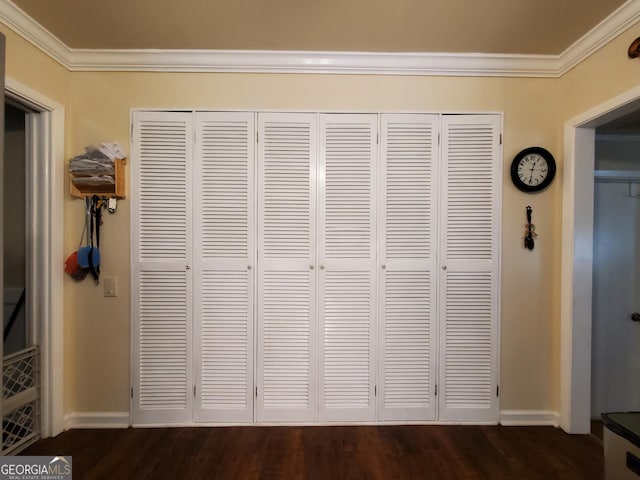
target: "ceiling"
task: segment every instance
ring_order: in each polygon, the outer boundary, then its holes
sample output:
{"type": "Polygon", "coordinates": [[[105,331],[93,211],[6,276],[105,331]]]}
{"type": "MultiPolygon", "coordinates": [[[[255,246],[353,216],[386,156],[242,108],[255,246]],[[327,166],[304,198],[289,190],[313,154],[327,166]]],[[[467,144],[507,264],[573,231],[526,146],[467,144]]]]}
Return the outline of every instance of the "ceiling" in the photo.
{"type": "Polygon", "coordinates": [[[625,2],[623,0],[266,0],[13,0],[14,4],[72,49],[168,49],[380,52],[418,52],[559,55],[625,2]]]}

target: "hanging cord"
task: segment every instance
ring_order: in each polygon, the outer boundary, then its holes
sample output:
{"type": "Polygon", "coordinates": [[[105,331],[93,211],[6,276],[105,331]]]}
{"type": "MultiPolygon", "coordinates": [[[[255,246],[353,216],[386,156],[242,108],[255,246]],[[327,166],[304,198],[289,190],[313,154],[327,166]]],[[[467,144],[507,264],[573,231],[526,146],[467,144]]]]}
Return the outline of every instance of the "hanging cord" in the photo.
{"type": "Polygon", "coordinates": [[[78,250],[84,245],[85,238],[87,234],[88,230],[88,218],[85,211],[83,227],[77,251],[78,250]]]}
{"type": "Polygon", "coordinates": [[[94,206],[95,203],[94,200],[87,197],[86,202],[89,209],[90,226],[90,230],[89,237],[90,241],[89,243],[90,247],[88,255],[89,271],[94,279],[96,285],[99,284],[99,264],[97,267],[94,263],[94,206]]]}
{"type": "Polygon", "coordinates": [[[533,250],[534,248],[534,238],[538,236],[535,232],[535,225],[531,223],[532,217],[532,207],[527,205],[526,210],[527,222],[524,240],[524,245],[526,249],[533,250]]]}
{"type": "MultiPolygon", "coordinates": [[[[92,199],[93,203],[93,214],[95,218],[95,229],[96,243],[97,251],[100,252],[100,230],[102,222],[102,213],[103,201],[99,197],[94,195],[92,199]]],[[[99,278],[100,272],[100,264],[98,263],[96,270],[99,278]]]]}

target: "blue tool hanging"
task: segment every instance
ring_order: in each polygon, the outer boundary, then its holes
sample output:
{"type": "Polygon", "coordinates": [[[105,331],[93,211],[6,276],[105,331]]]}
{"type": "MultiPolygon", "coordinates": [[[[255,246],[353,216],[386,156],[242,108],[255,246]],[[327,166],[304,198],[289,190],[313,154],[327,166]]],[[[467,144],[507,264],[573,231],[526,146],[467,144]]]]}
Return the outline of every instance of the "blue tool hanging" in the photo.
{"type": "Polygon", "coordinates": [[[95,196],[85,198],[85,210],[86,220],[89,226],[89,232],[87,238],[88,244],[78,250],[77,259],[79,266],[87,270],[94,279],[95,283],[99,285],[100,265],[100,231],[102,202],[100,198],[95,196]],[[95,243],[94,240],[94,232],[95,234],[95,243]]]}

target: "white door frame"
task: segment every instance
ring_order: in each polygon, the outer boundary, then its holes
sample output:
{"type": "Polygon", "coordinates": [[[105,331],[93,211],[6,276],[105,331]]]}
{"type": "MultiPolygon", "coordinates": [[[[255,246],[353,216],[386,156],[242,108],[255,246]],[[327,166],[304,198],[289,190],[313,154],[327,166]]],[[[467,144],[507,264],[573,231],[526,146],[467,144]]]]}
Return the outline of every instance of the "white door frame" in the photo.
{"type": "Polygon", "coordinates": [[[37,320],[34,326],[36,343],[40,344],[41,372],[41,437],[55,436],[64,430],[63,394],[64,390],[63,309],[63,266],[64,262],[63,243],[64,219],[64,107],[27,86],[6,76],[5,81],[5,96],[33,109],[37,113],[31,114],[27,126],[28,144],[27,159],[29,179],[28,194],[28,215],[32,234],[27,245],[29,292],[38,292],[28,298],[28,308],[32,316],[37,320]]]}
{"type": "Polygon", "coordinates": [[[567,121],[564,130],[564,155],[561,278],[561,394],[560,426],[569,433],[590,433],[591,376],[592,281],[593,249],[593,228],[595,128],[640,107],[640,86],[637,86],[567,121]]]}

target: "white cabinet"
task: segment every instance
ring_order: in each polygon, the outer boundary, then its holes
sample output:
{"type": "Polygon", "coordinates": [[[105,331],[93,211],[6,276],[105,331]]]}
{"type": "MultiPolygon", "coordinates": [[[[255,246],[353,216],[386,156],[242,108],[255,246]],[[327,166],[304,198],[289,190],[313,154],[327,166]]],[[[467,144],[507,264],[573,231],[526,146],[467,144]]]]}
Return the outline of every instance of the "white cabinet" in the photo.
{"type": "Polygon", "coordinates": [[[260,422],[433,421],[497,422],[497,365],[500,210],[500,115],[256,113],[252,112],[135,112],[133,116],[132,201],[132,307],[133,341],[132,416],[134,424],[160,424],[260,422]]]}

